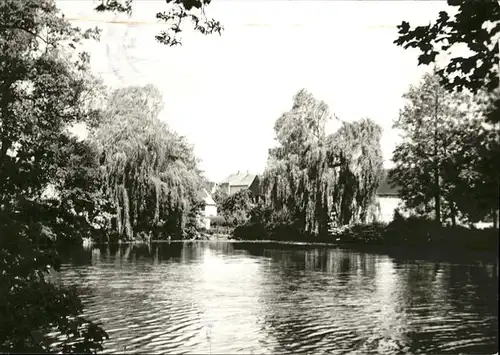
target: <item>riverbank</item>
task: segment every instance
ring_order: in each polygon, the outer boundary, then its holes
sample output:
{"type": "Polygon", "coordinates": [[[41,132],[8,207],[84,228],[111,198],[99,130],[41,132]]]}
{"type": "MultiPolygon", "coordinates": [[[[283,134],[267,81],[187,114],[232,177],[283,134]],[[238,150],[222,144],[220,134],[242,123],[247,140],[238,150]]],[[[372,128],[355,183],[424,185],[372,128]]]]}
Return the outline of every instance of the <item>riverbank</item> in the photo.
{"type": "MultiPolygon", "coordinates": [[[[348,244],[296,241],[251,240],[218,239],[206,240],[156,240],[146,243],[123,242],[119,243],[100,243],[84,247],[83,250],[98,249],[102,252],[111,248],[113,254],[121,248],[125,251],[130,248],[141,255],[146,255],[159,247],[164,252],[175,250],[180,250],[185,247],[189,248],[195,245],[207,245],[218,246],[228,244],[235,249],[249,251],[263,257],[262,250],[286,250],[290,252],[301,250],[306,252],[319,249],[324,250],[336,250],[346,253],[366,253],[389,257],[396,262],[404,264],[408,261],[414,260],[437,263],[445,262],[450,263],[464,263],[472,265],[497,265],[495,269],[498,274],[498,252],[486,251],[456,250],[450,253],[448,249],[419,247],[411,248],[404,246],[376,245],[348,244]]],[[[71,250],[70,255],[74,252],[77,248],[71,250]]]]}
{"type": "MultiPolygon", "coordinates": [[[[170,240],[166,239],[152,240],[121,241],[120,244],[131,244],[166,243],[192,241],[219,241],[255,243],[267,243],[305,245],[320,245],[359,250],[375,250],[396,251],[405,250],[434,251],[438,253],[458,253],[463,251],[472,252],[484,252],[498,254],[498,229],[471,229],[463,227],[454,227],[436,226],[434,222],[415,218],[397,220],[388,224],[376,223],[361,225],[362,224],[331,229],[329,233],[322,235],[306,235],[289,225],[264,225],[256,223],[251,223],[234,228],[216,229],[202,232],[193,238],[181,240],[170,240]]],[[[83,245],[88,246],[94,244],[86,241],[83,245]]]]}
{"type": "Polygon", "coordinates": [[[472,229],[460,226],[451,227],[443,226],[438,226],[432,221],[415,218],[411,218],[394,221],[388,224],[378,223],[354,225],[333,229],[328,234],[318,235],[304,235],[290,225],[266,226],[254,223],[237,227],[234,231],[233,238],[246,241],[257,240],[277,242],[308,242],[329,244],[341,247],[353,248],[365,247],[392,248],[430,249],[450,252],[471,251],[498,253],[499,242],[498,229],[491,228],[485,229],[472,229]]]}
{"type": "Polygon", "coordinates": [[[262,240],[216,239],[196,239],[152,240],[146,243],[142,242],[100,243],[84,246],[83,249],[105,248],[112,247],[116,252],[117,248],[130,248],[144,250],[157,246],[177,249],[187,245],[204,244],[229,244],[238,249],[252,250],[255,248],[259,249],[263,247],[270,250],[279,249],[294,251],[298,248],[306,250],[320,248],[324,248],[342,250],[346,252],[363,253],[368,253],[388,256],[395,260],[403,263],[407,260],[419,260],[433,262],[467,263],[478,264],[498,264],[498,251],[481,251],[475,250],[455,249],[451,253],[449,249],[441,248],[417,247],[410,247],[402,245],[371,245],[367,244],[320,242],[308,241],[294,241],[262,240]]]}

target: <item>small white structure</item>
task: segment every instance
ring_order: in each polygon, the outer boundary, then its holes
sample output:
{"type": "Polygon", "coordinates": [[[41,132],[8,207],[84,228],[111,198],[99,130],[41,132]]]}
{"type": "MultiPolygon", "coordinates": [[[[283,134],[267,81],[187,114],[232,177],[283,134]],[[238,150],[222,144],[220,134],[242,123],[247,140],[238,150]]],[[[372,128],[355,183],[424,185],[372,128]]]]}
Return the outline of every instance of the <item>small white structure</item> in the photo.
{"type": "Polygon", "coordinates": [[[394,211],[399,207],[402,206],[403,202],[398,193],[399,192],[397,187],[395,188],[389,185],[388,180],[388,170],[384,170],[382,180],[376,193],[376,199],[379,206],[379,215],[377,219],[378,221],[388,223],[392,221],[394,215],[394,211]]]}
{"type": "Polygon", "coordinates": [[[204,207],[202,211],[202,216],[203,225],[207,230],[210,229],[210,217],[217,216],[217,206],[211,195],[206,189],[202,189],[202,196],[204,203],[204,207]]]}
{"type": "Polygon", "coordinates": [[[217,206],[211,195],[208,193],[206,189],[203,189],[203,199],[205,203],[204,212],[204,216],[207,217],[217,216],[217,206]]]}
{"type": "Polygon", "coordinates": [[[379,205],[380,213],[378,217],[378,221],[382,222],[387,223],[391,222],[393,218],[395,210],[402,205],[402,201],[398,196],[393,196],[381,195],[377,194],[376,199],[379,205]]]}

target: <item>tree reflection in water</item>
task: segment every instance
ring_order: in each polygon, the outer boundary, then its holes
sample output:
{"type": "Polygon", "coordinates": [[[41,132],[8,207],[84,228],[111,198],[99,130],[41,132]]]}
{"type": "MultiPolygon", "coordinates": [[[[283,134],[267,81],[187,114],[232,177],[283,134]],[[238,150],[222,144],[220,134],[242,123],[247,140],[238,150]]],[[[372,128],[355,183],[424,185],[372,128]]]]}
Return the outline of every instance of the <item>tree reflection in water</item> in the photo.
{"type": "Polygon", "coordinates": [[[87,315],[102,321],[111,338],[106,344],[107,352],[120,352],[126,347],[129,352],[192,353],[206,353],[210,350],[206,335],[209,328],[212,353],[277,353],[292,352],[381,354],[412,353],[493,353],[497,351],[498,313],[498,267],[489,262],[461,261],[446,262],[413,255],[407,256],[369,252],[358,252],[317,246],[218,242],[174,242],[146,245],[113,245],[78,251],[67,259],[58,278],[60,282],[77,284],[83,287],[87,315]]]}

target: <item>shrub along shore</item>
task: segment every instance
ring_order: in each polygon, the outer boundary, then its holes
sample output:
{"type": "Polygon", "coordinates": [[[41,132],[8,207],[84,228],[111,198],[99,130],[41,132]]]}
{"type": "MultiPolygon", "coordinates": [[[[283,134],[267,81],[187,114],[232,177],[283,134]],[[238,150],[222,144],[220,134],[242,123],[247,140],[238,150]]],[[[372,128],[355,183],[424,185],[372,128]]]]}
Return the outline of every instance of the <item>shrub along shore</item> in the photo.
{"type": "MultiPolygon", "coordinates": [[[[325,244],[351,248],[372,247],[385,250],[389,248],[418,249],[444,251],[464,251],[491,252],[498,253],[499,243],[498,229],[494,228],[478,229],[459,226],[441,226],[431,219],[413,216],[406,218],[396,213],[393,220],[389,223],[383,223],[377,222],[365,224],[357,224],[330,229],[328,233],[322,234],[313,234],[305,232],[292,223],[283,221],[273,222],[256,219],[234,226],[229,225],[220,217],[213,218],[211,228],[207,230],[202,230],[191,238],[187,239],[170,238],[150,238],[136,239],[128,243],[168,242],[206,240],[224,240],[240,242],[265,242],[306,243],[325,244]]],[[[126,243],[115,236],[111,238],[101,238],[98,244],[105,244],[126,243]]]]}
{"type": "Polygon", "coordinates": [[[267,224],[252,222],[236,227],[230,237],[242,241],[258,240],[267,241],[310,242],[326,243],[349,247],[370,246],[418,248],[428,248],[444,250],[454,250],[494,252],[498,253],[499,242],[498,229],[493,228],[483,229],[473,229],[460,226],[453,227],[436,225],[434,221],[424,218],[412,217],[406,218],[400,217],[387,224],[382,223],[360,224],[335,228],[325,235],[307,235],[290,224],[267,224]]]}

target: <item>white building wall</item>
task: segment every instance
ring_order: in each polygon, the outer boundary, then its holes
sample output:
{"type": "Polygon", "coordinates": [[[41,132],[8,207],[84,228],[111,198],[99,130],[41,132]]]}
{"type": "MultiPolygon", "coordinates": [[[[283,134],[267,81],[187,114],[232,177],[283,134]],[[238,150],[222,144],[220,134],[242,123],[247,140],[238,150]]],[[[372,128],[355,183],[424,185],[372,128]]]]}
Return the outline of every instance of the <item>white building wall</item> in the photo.
{"type": "Polygon", "coordinates": [[[217,216],[217,206],[215,205],[210,204],[206,204],[201,217],[201,222],[203,227],[208,230],[210,229],[210,217],[217,216]]]}
{"type": "Polygon", "coordinates": [[[380,212],[379,221],[382,222],[388,223],[392,221],[395,210],[402,205],[402,200],[397,197],[390,197],[382,196],[384,197],[376,196],[377,200],[380,206],[380,212]]]}
{"type": "Polygon", "coordinates": [[[210,218],[206,217],[202,217],[201,220],[201,226],[207,230],[211,229],[210,228],[210,218]]]}
{"type": "Polygon", "coordinates": [[[217,216],[217,206],[215,205],[205,205],[204,213],[205,217],[208,217],[217,216]]]}

